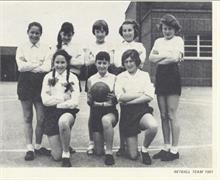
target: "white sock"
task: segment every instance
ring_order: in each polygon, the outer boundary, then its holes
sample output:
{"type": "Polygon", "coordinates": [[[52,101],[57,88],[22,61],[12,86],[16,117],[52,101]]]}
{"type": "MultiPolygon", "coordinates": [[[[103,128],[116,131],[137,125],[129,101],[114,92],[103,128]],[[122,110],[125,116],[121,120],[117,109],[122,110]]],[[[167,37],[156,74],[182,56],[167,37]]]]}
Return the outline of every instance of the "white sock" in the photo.
{"type": "Polygon", "coordinates": [[[142,145],[141,150],[142,152],[147,153],[148,152],[148,148],[146,148],[146,147],[142,145]]]}
{"type": "Polygon", "coordinates": [[[171,145],[169,144],[164,144],[163,150],[165,151],[169,151],[171,147],[171,145]]]}
{"type": "Polygon", "coordinates": [[[35,149],[38,150],[41,148],[41,144],[35,144],[35,149]]]}
{"type": "Polygon", "coordinates": [[[170,150],[170,152],[174,154],[178,153],[178,147],[176,146],[172,146],[170,150]]]}
{"type": "Polygon", "coordinates": [[[32,144],[27,144],[27,150],[30,151],[34,151],[34,148],[32,144]]]}
{"type": "Polygon", "coordinates": [[[64,152],[63,150],[62,154],[62,158],[70,158],[70,152],[68,151],[69,152],[64,152]]]}

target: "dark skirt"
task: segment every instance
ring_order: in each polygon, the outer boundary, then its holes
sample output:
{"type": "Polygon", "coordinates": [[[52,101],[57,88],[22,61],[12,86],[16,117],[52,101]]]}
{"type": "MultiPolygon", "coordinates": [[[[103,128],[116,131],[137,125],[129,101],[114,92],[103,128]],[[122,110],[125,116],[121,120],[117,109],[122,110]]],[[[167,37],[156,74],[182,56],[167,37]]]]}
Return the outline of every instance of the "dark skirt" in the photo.
{"type": "MultiPolygon", "coordinates": [[[[118,112],[115,106],[110,106],[112,107],[92,107],[90,113],[91,111],[90,118],[92,130],[94,132],[103,132],[102,117],[107,114],[112,113],[114,114],[116,118],[116,122],[118,122],[118,112]]],[[[118,123],[113,124],[115,125],[118,123]]]]}
{"type": "Polygon", "coordinates": [[[148,103],[142,103],[138,104],[134,104],[124,105],[120,105],[121,110],[120,121],[119,126],[120,132],[124,137],[128,137],[135,136],[141,132],[140,128],[139,130],[139,125],[140,121],[143,116],[144,115],[148,113],[152,114],[153,112],[153,108],[148,105],[148,103]]]}
{"type": "Polygon", "coordinates": [[[44,134],[48,135],[49,136],[58,135],[59,133],[59,129],[58,122],[60,117],[65,113],[69,113],[73,115],[74,119],[76,118],[76,113],[80,112],[79,111],[79,109],[66,109],[56,108],[56,106],[44,106],[45,117],[44,128],[44,134]]]}
{"type": "Polygon", "coordinates": [[[20,72],[18,80],[17,88],[17,92],[19,100],[23,101],[27,100],[38,101],[42,101],[41,98],[41,92],[43,79],[46,73],[42,73],[24,72],[20,72]]]}
{"type": "Polygon", "coordinates": [[[181,95],[181,80],[178,65],[177,63],[173,63],[173,64],[162,65],[158,65],[157,67],[156,74],[155,89],[155,93],[158,95],[166,96],[167,95],[181,95]]]}

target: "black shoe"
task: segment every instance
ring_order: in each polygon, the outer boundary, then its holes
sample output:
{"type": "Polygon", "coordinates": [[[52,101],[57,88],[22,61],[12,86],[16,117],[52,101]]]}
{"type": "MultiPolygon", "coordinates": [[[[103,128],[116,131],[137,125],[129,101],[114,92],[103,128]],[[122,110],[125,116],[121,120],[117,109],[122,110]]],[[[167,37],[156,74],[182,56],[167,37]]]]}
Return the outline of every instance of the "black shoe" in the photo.
{"type": "Polygon", "coordinates": [[[179,153],[173,154],[175,153],[167,152],[165,156],[161,158],[161,161],[172,161],[176,159],[179,159],[179,153]]]}
{"type": "Polygon", "coordinates": [[[27,151],[25,157],[24,156],[25,161],[29,161],[34,160],[34,152],[32,151],[27,151]]]}
{"type": "Polygon", "coordinates": [[[119,148],[120,149],[116,152],[116,156],[125,156],[126,154],[125,149],[119,148]]]}
{"type": "Polygon", "coordinates": [[[70,154],[72,154],[76,153],[76,150],[74,149],[70,146],[69,145],[69,150],[70,154]]]}
{"type": "Polygon", "coordinates": [[[70,160],[70,158],[62,158],[62,167],[72,167],[70,160]]]}
{"type": "Polygon", "coordinates": [[[49,150],[43,147],[41,147],[41,148],[37,150],[36,148],[35,151],[36,156],[37,155],[41,155],[50,156],[51,154],[51,150],[49,150]]]}
{"type": "Polygon", "coordinates": [[[165,156],[166,156],[167,151],[163,150],[161,150],[161,151],[157,153],[152,156],[153,159],[160,159],[165,156]]]}
{"type": "Polygon", "coordinates": [[[151,165],[152,161],[151,162],[151,157],[150,157],[148,152],[146,153],[141,151],[142,159],[143,164],[150,165],[151,165]]]}
{"type": "Polygon", "coordinates": [[[113,155],[109,154],[106,154],[105,157],[105,165],[111,165],[115,164],[114,158],[113,155]]]}

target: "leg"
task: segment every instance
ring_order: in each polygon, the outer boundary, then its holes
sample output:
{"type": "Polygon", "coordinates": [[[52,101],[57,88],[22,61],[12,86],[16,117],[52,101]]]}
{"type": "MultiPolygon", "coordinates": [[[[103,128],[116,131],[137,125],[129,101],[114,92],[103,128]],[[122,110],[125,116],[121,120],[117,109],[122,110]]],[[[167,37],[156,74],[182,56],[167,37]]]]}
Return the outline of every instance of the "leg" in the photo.
{"type": "Polygon", "coordinates": [[[172,96],[168,96],[167,99],[168,115],[169,121],[170,119],[172,134],[171,132],[172,136],[172,146],[176,146],[178,145],[180,130],[179,124],[177,119],[176,118],[176,112],[178,107],[179,101],[179,96],[177,95],[170,95],[172,96]]]}
{"type": "Polygon", "coordinates": [[[150,147],[149,146],[153,140],[157,132],[158,127],[158,123],[157,122],[151,114],[145,114],[141,119],[139,125],[141,130],[146,130],[145,133],[144,141],[143,142],[143,146],[146,148],[150,147]]]}
{"type": "Polygon", "coordinates": [[[112,113],[110,113],[102,117],[103,132],[105,143],[106,141],[106,154],[112,154],[112,150],[113,142],[114,131],[113,127],[116,122],[116,118],[114,114],[112,113]]]}
{"type": "Polygon", "coordinates": [[[28,101],[21,101],[22,108],[23,112],[24,122],[24,130],[26,142],[27,147],[27,151],[25,156],[25,160],[28,161],[33,160],[34,158],[34,148],[32,144],[33,134],[32,120],[33,118],[33,106],[32,101],[26,100],[28,101]]]}
{"type": "Polygon", "coordinates": [[[71,128],[74,123],[75,120],[73,116],[71,115],[73,114],[68,113],[64,113],[60,118],[58,122],[60,137],[61,142],[63,151],[65,152],[69,152],[69,148],[71,135],[71,128]]]}
{"type": "Polygon", "coordinates": [[[28,100],[26,101],[21,101],[22,108],[23,112],[24,122],[24,131],[26,140],[26,144],[32,144],[33,132],[32,122],[33,116],[33,112],[32,101],[28,101],[28,100]]]}
{"type": "Polygon", "coordinates": [[[99,132],[93,132],[93,137],[94,143],[95,147],[94,145],[95,150],[95,154],[99,156],[104,154],[104,143],[103,134],[102,134],[99,132]]]}
{"type": "Polygon", "coordinates": [[[136,135],[137,136],[127,137],[126,140],[128,150],[128,154],[130,159],[135,160],[138,158],[138,136],[136,135]]]}
{"type": "Polygon", "coordinates": [[[164,140],[164,144],[170,144],[170,127],[167,111],[167,100],[166,96],[162,96],[158,95],[157,98],[157,100],[160,112],[162,127],[163,136],[164,140]]]}
{"type": "Polygon", "coordinates": [[[59,135],[55,135],[53,136],[48,136],[48,140],[51,148],[51,154],[54,160],[57,161],[61,160],[62,154],[62,147],[60,139],[60,136],[59,135]]]}
{"type": "Polygon", "coordinates": [[[89,147],[87,149],[87,153],[88,155],[92,155],[94,152],[94,146],[93,135],[92,128],[91,113],[91,107],[90,109],[90,114],[89,112],[90,116],[89,114],[88,124],[89,136],[89,147]]]}
{"type": "Polygon", "coordinates": [[[37,123],[35,131],[36,140],[36,144],[41,144],[43,135],[43,124],[45,119],[43,106],[42,102],[34,102],[35,110],[36,108],[36,113],[37,123]]]}
{"type": "Polygon", "coordinates": [[[72,166],[70,160],[70,153],[69,149],[71,134],[71,129],[73,125],[75,120],[72,114],[68,113],[64,113],[59,119],[58,123],[60,136],[61,143],[63,152],[62,153],[62,167],[70,167],[72,166]]]}

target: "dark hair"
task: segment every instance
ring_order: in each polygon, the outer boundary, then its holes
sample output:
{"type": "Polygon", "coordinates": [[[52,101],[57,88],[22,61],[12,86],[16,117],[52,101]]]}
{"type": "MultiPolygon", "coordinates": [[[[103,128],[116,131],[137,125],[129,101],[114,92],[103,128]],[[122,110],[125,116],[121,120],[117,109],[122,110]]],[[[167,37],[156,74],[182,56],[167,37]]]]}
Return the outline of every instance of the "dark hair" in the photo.
{"type": "Polygon", "coordinates": [[[125,20],[122,24],[119,29],[119,33],[123,38],[123,32],[122,34],[123,29],[123,25],[130,24],[132,24],[134,29],[134,40],[138,35],[139,37],[139,26],[135,20],[125,20]]]}
{"type": "MultiPolygon", "coordinates": [[[[70,66],[70,61],[72,57],[72,56],[69,55],[66,51],[61,49],[62,50],[57,50],[53,56],[52,61],[52,66],[54,66],[54,62],[56,57],[59,55],[60,55],[64,57],[67,63],[67,69],[66,67],[67,72],[66,79],[67,83],[65,91],[66,92],[71,88],[72,88],[70,83],[69,82],[70,66]]],[[[54,67],[53,68],[52,76],[51,85],[54,86],[55,86],[56,82],[55,73],[56,71],[54,67]]]]}
{"type": "Polygon", "coordinates": [[[92,32],[95,36],[95,32],[96,28],[98,30],[103,30],[107,33],[105,34],[108,35],[109,31],[108,25],[106,21],[104,20],[99,20],[95,21],[95,22],[92,27],[92,32]]]}
{"type": "Polygon", "coordinates": [[[64,22],[62,25],[57,37],[57,43],[58,41],[57,45],[57,49],[61,49],[62,47],[62,41],[60,33],[63,32],[66,34],[70,33],[74,34],[74,28],[72,24],[73,23],[68,22],[64,22]]]}
{"type": "Polygon", "coordinates": [[[160,19],[159,28],[159,29],[162,33],[162,25],[164,24],[175,29],[175,33],[180,31],[181,30],[181,26],[179,22],[175,17],[176,16],[174,16],[170,14],[166,14],[160,19]]]}
{"type": "Polygon", "coordinates": [[[99,51],[101,52],[97,53],[95,60],[95,61],[100,60],[105,60],[109,62],[110,62],[110,57],[109,53],[104,51],[99,51]]]}
{"type": "Polygon", "coordinates": [[[126,51],[125,51],[122,56],[122,66],[124,66],[124,63],[126,59],[130,57],[133,61],[134,60],[137,67],[141,64],[141,59],[140,61],[139,53],[134,49],[130,49],[126,51]]]}
{"type": "Polygon", "coordinates": [[[36,22],[33,22],[29,24],[28,27],[27,32],[29,32],[29,30],[30,30],[32,26],[37,26],[39,28],[41,35],[42,33],[42,25],[40,23],[36,22]]]}

